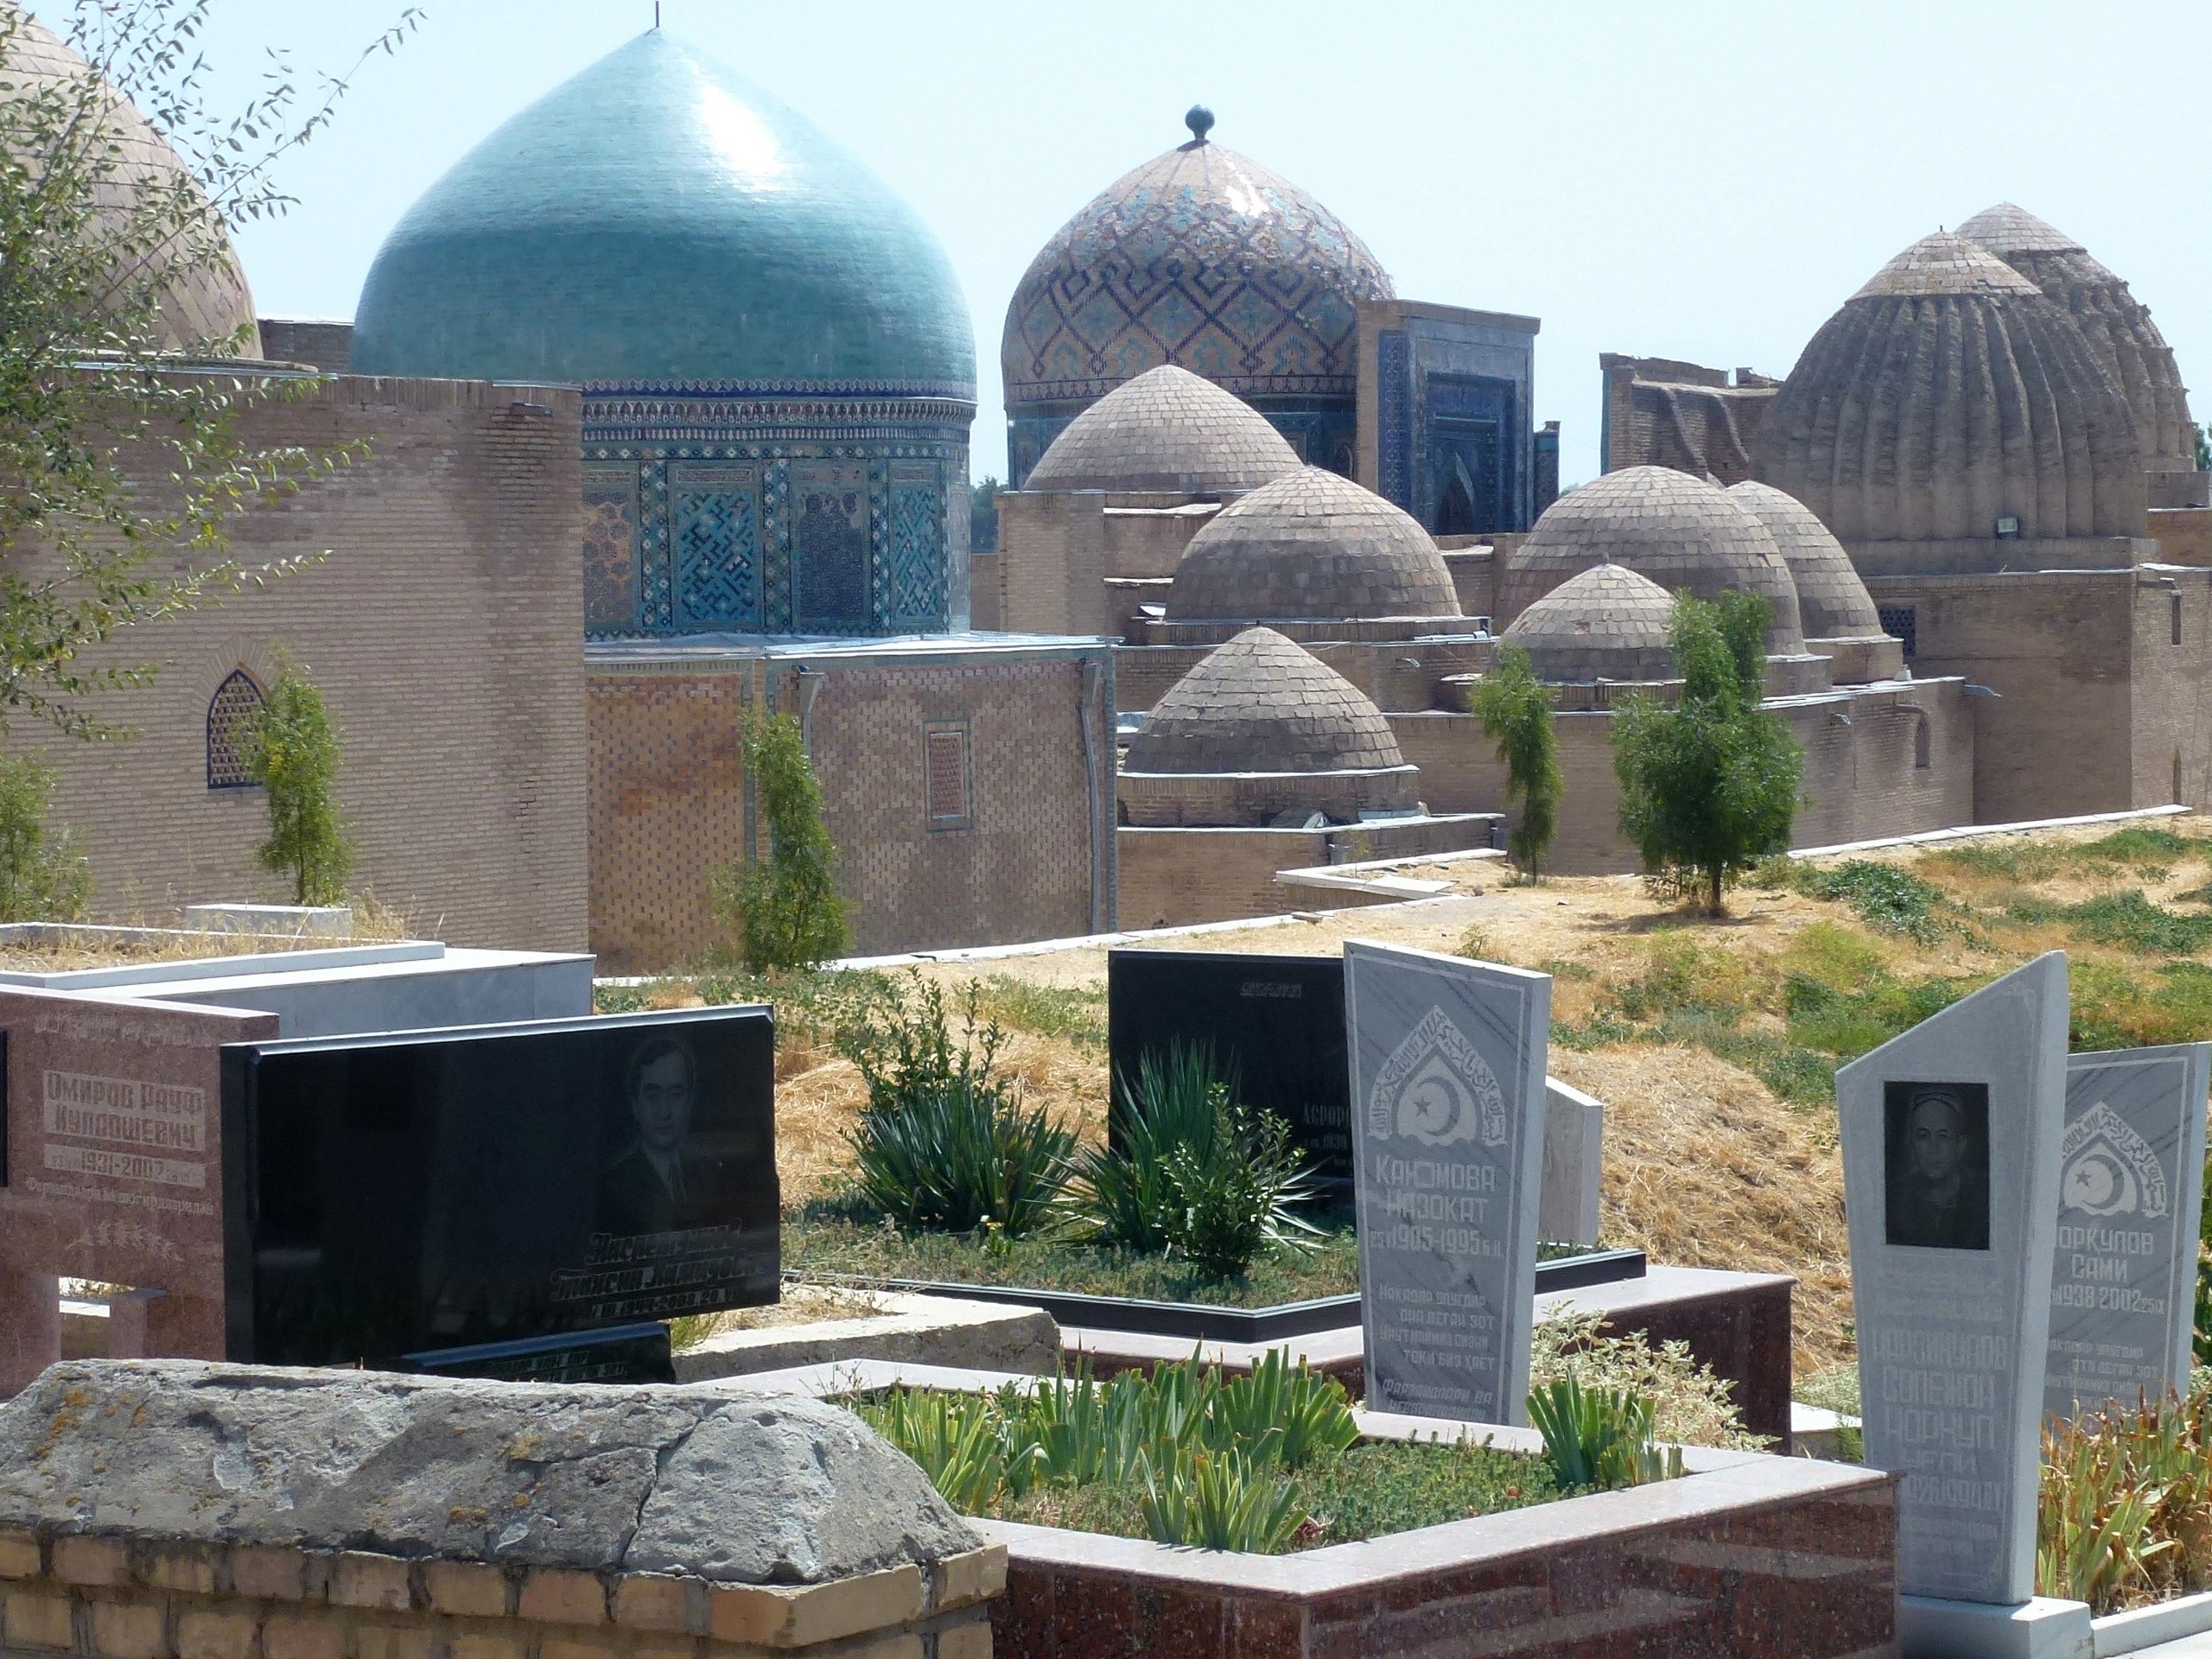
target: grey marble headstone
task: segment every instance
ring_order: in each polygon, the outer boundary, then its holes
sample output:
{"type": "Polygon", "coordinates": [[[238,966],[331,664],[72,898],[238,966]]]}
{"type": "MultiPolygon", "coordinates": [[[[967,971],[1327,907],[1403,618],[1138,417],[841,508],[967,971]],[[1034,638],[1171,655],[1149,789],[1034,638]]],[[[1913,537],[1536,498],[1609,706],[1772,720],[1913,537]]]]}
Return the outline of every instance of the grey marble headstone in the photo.
{"type": "Polygon", "coordinates": [[[2065,1418],[2115,1400],[2127,1406],[2188,1383],[2212,1043],[2196,1043],[2069,1057],[2062,1153],[2044,1409],[2065,1418]]]}
{"type": "Polygon", "coordinates": [[[2066,958],[2055,951],[2028,963],[1837,1071],[1866,1462],[1904,1475],[1898,1510],[1899,1589],[1907,1595],[2009,1605],[2027,1601],[2033,1589],[2038,1452],[2069,1019],[2066,958]]]}
{"type": "Polygon", "coordinates": [[[1547,1076],[1538,1231],[1541,1242],[1593,1245],[1598,1242],[1602,1178],[1604,1104],[1580,1090],[1547,1076]]]}
{"type": "Polygon", "coordinates": [[[1544,1079],[1551,982],[1547,975],[1356,940],[1346,944],[1346,997],[1368,1401],[1376,1408],[1471,1421],[1524,1423],[1535,1259],[1538,1190],[1544,1139],[1544,1079]]]}

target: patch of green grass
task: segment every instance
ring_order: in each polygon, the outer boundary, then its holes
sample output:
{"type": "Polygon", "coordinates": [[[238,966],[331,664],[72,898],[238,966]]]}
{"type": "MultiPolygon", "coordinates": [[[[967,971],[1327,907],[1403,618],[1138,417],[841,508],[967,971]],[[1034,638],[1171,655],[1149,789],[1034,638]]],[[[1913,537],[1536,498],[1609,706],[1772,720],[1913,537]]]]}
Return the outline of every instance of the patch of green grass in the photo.
{"type": "Polygon", "coordinates": [[[1795,881],[1800,891],[1817,899],[1846,904],[1867,925],[1929,944],[1957,925],[1955,905],[1940,887],[1901,867],[1855,858],[1832,867],[1801,867],[1795,881]]]}
{"type": "Polygon", "coordinates": [[[980,1013],[1008,1028],[1068,1042],[1077,1046],[1103,1052],[1107,1045],[1106,997],[1103,989],[1037,985],[1000,974],[982,979],[979,985],[980,1013]]]}
{"type": "Polygon", "coordinates": [[[2063,908],[2063,918],[2075,937],[2090,942],[2114,945],[2134,952],[2191,956],[2212,946],[2212,916],[2184,915],[2150,902],[2139,888],[2107,893],[2063,908]]]}
{"type": "Polygon", "coordinates": [[[1940,873],[1948,870],[1980,877],[2023,882],[2048,879],[2058,874],[2063,866],[2063,849],[2056,845],[2026,841],[2003,843],[1977,841],[1925,854],[1916,863],[1919,869],[1940,873]]]}
{"type": "MultiPolygon", "coordinates": [[[[1561,1496],[1548,1465],[1541,1458],[1497,1450],[1476,1440],[1451,1443],[1366,1442],[1279,1476],[1293,1491],[1297,1506],[1312,1518],[1295,1537],[1294,1550],[1356,1541],[1547,1502],[1561,1496]]],[[[1136,1538],[1148,1537],[1141,1484],[1035,1488],[1020,1498],[1004,1495],[987,1510],[995,1518],[1136,1538]]]]}
{"type": "Polygon", "coordinates": [[[2128,866],[2145,880],[2162,879],[2181,858],[2202,855],[2207,843],[2156,827],[2130,826],[2070,849],[2079,861],[2128,866]]]}
{"type": "Polygon", "coordinates": [[[1595,970],[1586,964],[1565,959],[1555,958],[1539,963],[1537,970],[1560,979],[1583,982],[1595,979],[1595,970]]]}
{"type": "Polygon", "coordinates": [[[652,987],[646,984],[622,985],[595,984],[593,992],[594,1012],[601,1015],[622,1014],[644,1011],[652,1006],[652,987]]]}

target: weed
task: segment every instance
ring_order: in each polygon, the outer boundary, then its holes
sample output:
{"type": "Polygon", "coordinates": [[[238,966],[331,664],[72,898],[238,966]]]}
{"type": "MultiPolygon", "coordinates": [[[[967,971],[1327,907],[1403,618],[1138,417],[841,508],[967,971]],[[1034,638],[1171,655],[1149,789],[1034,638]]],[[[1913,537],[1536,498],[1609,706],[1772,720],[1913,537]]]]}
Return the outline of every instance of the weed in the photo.
{"type": "Polygon", "coordinates": [[[1103,1051],[1107,1045],[1105,993],[1095,988],[1039,985],[1000,974],[980,981],[979,1007],[985,1016],[1005,1027],[1063,1041],[1090,1051],[1103,1051]]]}
{"type": "Polygon", "coordinates": [[[2087,1601],[2095,1615],[2203,1591],[2212,1584],[2212,1530],[2204,1521],[2212,1506],[2212,1396],[2200,1385],[2183,1396],[2173,1392],[2127,1407],[2114,1405],[2046,1428],[2039,1504],[2037,1586],[2039,1593],[2087,1601]]]}
{"type": "Polygon", "coordinates": [[[1538,970],[1560,979],[1580,982],[1591,981],[1596,977],[1595,970],[1586,964],[1562,958],[1552,958],[1538,963],[1538,970]]]}
{"type": "Polygon", "coordinates": [[[645,984],[616,985],[601,984],[594,987],[593,999],[594,1012],[601,1014],[622,1014],[644,1011],[652,1006],[651,986],[645,984]]]}
{"type": "Polygon", "coordinates": [[[2139,889],[2127,889],[2101,895],[2063,909],[2063,917],[2076,937],[2091,942],[2115,945],[2137,952],[2191,956],[2212,945],[2212,916],[2183,915],[2150,902],[2139,889]]]}
{"type": "Polygon", "coordinates": [[[1846,904],[1870,926],[1907,936],[1923,944],[1931,944],[1955,922],[1952,913],[1957,908],[1941,889],[1922,877],[1893,865],[1854,859],[1830,868],[1802,867],[1796,881],[1801,891],[1815,899],[1846,904]]]}

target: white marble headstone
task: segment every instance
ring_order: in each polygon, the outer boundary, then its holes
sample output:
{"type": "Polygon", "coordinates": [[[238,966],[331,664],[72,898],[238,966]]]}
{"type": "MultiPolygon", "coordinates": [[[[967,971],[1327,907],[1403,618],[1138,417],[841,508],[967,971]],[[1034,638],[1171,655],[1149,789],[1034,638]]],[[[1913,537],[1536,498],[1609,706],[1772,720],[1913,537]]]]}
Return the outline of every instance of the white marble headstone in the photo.
{"type": "Polygon", "coordinates": [[[1535,1264],[1538,1192],[1544,1141],[1545,1065],[1551,982],[1544,974],[1354,940],[1346,946],[1346,998],[1368,1400],[1375,1408],[1464,1421],[1524,1423],[1535,1264]]]}
{"type": "Polygon", "coordinates": [[[1538,1231],[1541,1242],[1595,1245],[1599,1240],[1602,1173],[1604,1104],[1588,1094],[1547,1076],[1538,1231]]]}
{"type": "Polygon", "coordinates": [[[2069,1019],[2066,958],[2056,951],[2036,959],[1837,1071],[1866,1462],[1905,1475],[1899,1498],[1899,1589],[1907,1595],[2009,1605],[2032,1594],[2039,1444],[2069,1019]]]}
{"type": "Polygon", "coordinates": [[[2212,1044],[2197,1043],[2070,1056],[2062,1145],[2045,1409],[2065,1418],[2115,1400],[2126,1406],[2187,1385],[2192,1361],[2191,1334],[2212,1044]]]}

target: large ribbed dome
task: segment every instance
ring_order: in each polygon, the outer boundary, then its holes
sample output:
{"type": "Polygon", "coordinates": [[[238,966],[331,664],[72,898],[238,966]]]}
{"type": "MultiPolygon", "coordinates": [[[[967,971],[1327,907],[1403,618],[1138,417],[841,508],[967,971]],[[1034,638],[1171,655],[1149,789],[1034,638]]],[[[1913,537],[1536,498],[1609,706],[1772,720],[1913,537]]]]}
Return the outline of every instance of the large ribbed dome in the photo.
{"type": "Polygon", "coordinates": [[[1795,584],[1778,550],[1764,526],[1715,483],[1666,467],[1642,466],[1606,474],[1560,496],[1539,518],[1528,540],[1511,554],[1498,578],[1499,613],[1514,617],[1575,575],[1605,563],[1625,566],[1670,592],[1683,588],[1708,601],[1732,588],[1759,594],[1770,602],[1769,648],[1780,655],[1801,652],[1804,639],[1795,584]]]}
{"type": "Polygon", "coordinates": [[[910,392],[973,397],[974,341],[966,303],[944,251],[923,225],[881,182],[799,116],[712,60],[656,29],[613,53],[505,123],[451,168],[403,218],[380,250],[362,290],[352,357],[354,372],[634,385],[910,392]]]}
{"type": "Polygon", "coordinates": [[[1243,631],[1210,653],[1161,697],[1129,746],[1124,769],[1144,773],[1329,772],[1402,767],[1407,764],[1389,724],[1374,702],[1344,677],[1278,632],[1259,626],[1243,631]]]}
{"type": "Polygon", "coordinates": [[[1674,599],[1662,587],[1625,567],[1607,563],[1582,571],[1525,609],[1504,632],[1501,639],[1528,652],[1538,679],[1554,683],[1661,680],[1672,675],[1671,633],[1674,599]]]}
{"type": "MultiPolygon", "coordinates": [[[[1241,395],[1317,393],[1351,397],[1356,385],[1357,303],[1392,296],[1389,276],[1359,238],[1318,200],[1266,168],[1202,136],[1124,175],[1064,226],[1032,262],[1008,309],[1001,362],[1007,406],[1095,398],[1163,362],[1185,367],[1241,395]]],[[[1203,133],[1212,118],[1192,111],[1194,130],[1203,133]]]]}
{"type": "Polygon", "coordinates": [[[1961,224],[1957,234],[1991,252],[2036,284],[2045,296],[2072,315],[2126,399],[2136,427],[2139,449],[2147,469],[2158,471],[2195,470],[2194,426],[2175,358],[2145,308],[2133,297],[2127,283],[2088,253],[2082,245],[2012,203],[1999,203],[1961,224]]]}
{"type": "Polygon", "coordinates": [[[1192,538],[1178,568],[1165,607],[1169,621],[1287,621],[1457,616],[1459,607],[1450,573],[1433,539],[1410,515],[1361,486],[1325,469],[1308,467],[1268,483],[1224,509],[1192,538]]]}
{"type": "Polygon", "coordinates": [[[1208,380],[1170,364],[1143,372],[1081,413],[1052,444],[1024,483],[1032,491],[1163,492],[1209,496],[1249,491],[1299,469],[1299,459],[1275,428],[1249,405],[1208,380]]]}
{"type": "Polygon", "coordinates": [[[1759,435],[1758,476],[1799,499],[1855,553],[1865,543],[1993,539],[1999,518],[2017,518],[2021,537],[2087,537],[2145,534],[2145,487],[2130,412],[2079,327],[2021,274],[1961,236],[1939,233],[1916,244],[1887,264],[1815,334],[1770,406],[1759,435]]]}
{"type": "MultiPolygon", "coordinates": [[[[260,349],[250,289],[227,236],[211,210],[203,247],[188,252],[175,243],[149,256],[142,270],[164,272],[160,297],[159,343],[162,350],[257,356],[260,349]]],[[[102,85],[105,105],[100,118],[101,136],[113,149],[109,176],[94,198],[105,215],[111,207],[120,220],[126,193],[136,189],[169,190],[182,180],[204,201],[188,167],[137,108],[119,92],[102,85]]],[[[92,73],[86,60],[40,22],[11,3],[4,69],[29,91],[57,87],[92,73]]]]}
{"type": "Polygon", "coordinates": [[[1728,488],[1727,494],[1767,528],[1791,574],[1797,594],[1802,626],[1807,639],[1867,638],[1883,633],[1876,605],[1842,545],[1807,507],[1783,490],[1748,479],[1728,488]]]}

